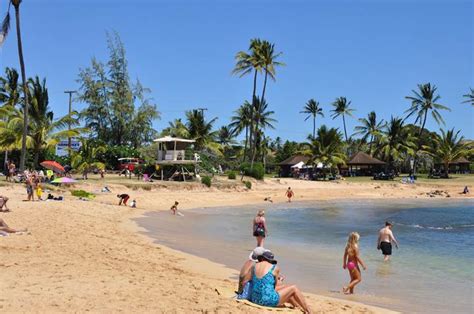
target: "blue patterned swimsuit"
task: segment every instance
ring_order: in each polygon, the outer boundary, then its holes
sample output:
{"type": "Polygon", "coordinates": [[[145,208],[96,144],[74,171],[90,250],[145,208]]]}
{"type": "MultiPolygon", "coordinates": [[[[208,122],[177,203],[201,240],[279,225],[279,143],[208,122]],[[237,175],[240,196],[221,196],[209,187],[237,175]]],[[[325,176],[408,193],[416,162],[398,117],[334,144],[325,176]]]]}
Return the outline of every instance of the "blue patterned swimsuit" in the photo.
{"type": "Polygon", "coordinates": [[[258,278],[255,273],[255,267],[254,265],[252,279],[253,285],[251,297],[252,302],[263,306],[274,307],[278,305],[280,297],[275,288],[275,278],[273,274],[275,268],[274,264],[271,269],[261,278],[258,278]]]}

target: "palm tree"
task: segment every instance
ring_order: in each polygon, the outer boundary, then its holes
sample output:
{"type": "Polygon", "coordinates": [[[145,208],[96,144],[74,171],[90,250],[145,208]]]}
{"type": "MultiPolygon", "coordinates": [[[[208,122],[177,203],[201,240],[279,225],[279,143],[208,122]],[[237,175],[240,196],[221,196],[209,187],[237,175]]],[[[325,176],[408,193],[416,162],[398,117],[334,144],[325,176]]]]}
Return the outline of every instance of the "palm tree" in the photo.
{"type": "Polygon", "coordinates": [[[214,118],[209,121],[206,121],[202,112],[198,110],[186,111],[186,117],[187,119],[186,126],[188,130],[190,138],[195,139],[195,146],[196,150],[202,150],[206,145],[214,140],[216,136],[216,132],[212,131],[213,125],[218,118],[214,118]]]}
{"type": "Polygon", "coordinates": [[[473,107],[474,105],[474,89],[472,88],[470,88],[470,93],[464,95],[462,96],[467,98],[468,99],[462,102],[464,103],[470,103],[473,107]]]}
{"type": "MultiPolygon", "coordinates": [[[[272,117],[275,112],[268,109],[268,105],[265,100],[257,99],[254,108],[254,117],[253,117],[255,128],[255,135],[260,135],[260,141],[265,136],[263,130],[268,129],[266,128],[275,129],[274,125],[277,121],[272,117]]],[[[251,168],[254,161],[256,157],[257,151],[258,149],[257,136],[255,136],[255,140],[251,163],[251,168]]]]}
{"type": "Polygon", "coordinates": [[[181,138],[189,138],[189,134],[188,130],[186,126],[182,121],[181,119],[175,119],[174,121],[170,122],[169,121],[169,126],[162,131],[162,136],[169,136],[181,138]]]}
{"type": "Polygon", "coordinates": [[[15,12],[16,28],[17,36],[18,52],[21,72],[23,89],[24,95],[24,100],[23,119],[25,123],[23,125],[22,140],[21,151],[20,164],[19,170],[23,171],[25,167],[26,155],[27,138],[28,130],[28,106],[29,108],[28,90],[25,71],[25,67],[23,55],[23,51],[21,35],[20,26],[20,5],[23,0],[10,0],[9,3],[7,13],[2,23],[2,30],[3,40],[5,39],[8,33],[10,26],[10,8],[12,4],[15,8],[15,12]]]}
{"type": "Polygon", "coordinates": [[[315,123],[317,115],[324,117],[323,111],[319,103],[313,99],[310,99],[306,104],[303,111],[300,111],[300,113],[308,114],[304,121],[306,121],[310,118],[312,117],[313,119],[313,130],[312,135],[313,139],[315,137],[316,127],[316,123],[315,123]]]}
{"type": "Polygon", "coordinates": [[[460,131],[459,129],[456,133],[453,127],[453,129],[446,131],[441,128],[441,136],[437,135],[435,139],[432,147],[425,147],[430,154],[434,157],[440,160],[444,165],[445,177],[448,178],[449,176],[449,164],[455,160],[461,157],[467,156],[473,152],[473,148],[465,141],[463,136],[459,136],[460,131]]]}
{"type": "Polygon", "coordinates": [[[435,85],[431,86],[431,83],[425,84],[418,84],[418,91],[412,89],[413,96],[406,96],[405,98],[411,101],[411,107],[406,111],[407,115],[405,118],[406,119],[416,114],[416,118],[414,124],[419,123],[421,128],[420,130],[419,137],[421,137],[424,130],[428,115],[431,111],[432,116],[438,124],[444,124],[444,120],[438,110],[446,110],[450,111],[451,110],[447,107],[438,103],[440,96],[436,94],[437,88],[435,85]]]}
{"type": "Polygon", "coordinates": [[[274,81],[276,80],[275,75],[276,77],[276,67],[280,66],[284,66],[285,64],[276,60],[276,59],[282,55],[283,52],[275,53],[275,45],[269,42],[270,41],[263,40],[256,46],[257,52],[261,61],[263,65],[264,75],[264,81],[262,93],[261,100],[265,100],[265,95],[268,75],[274,81]]]}
{"type": "MultiPolygon", "coordinates": [[[[28,137],[29,141],[34,153],[34,167],[38,167],[40,152],[45,149],[52,148],[58,144],[60,140],[72,137],[79,136],[81,132],[88,130],[84,128],[76,128],[79,124],[78,120],[68,115],[62,117],[54,121],[54,114],[49,107],[49,97],[45,78],[41,82],[38,76],[33,79],[29,79],[30,91],[31,108],[29,115],[31,119],[28,137]],[[69,126],[73,126],[75,128],[68,129],[69,126]]],[[[77,111],[72,113],[77,115],[77,111]]]]}
{"type": "Polygon", "coordinates": [[[73,152],[71,158],[71,164],[73,168],[83,173],[83,178],[87,180],[87,174],[95,168],[102,170],[105,169],[105,165],[101,162],[97,161],[98,156],[106,152],[106,147],[98,144],[90,140],[83,138],[80,141],[82,145],[78,152],[73,152]]]}
{"type": "Polygon", "coordinates": [[[232,132],[229,126],[222,126],[219,130],[217,137],[217,141],[223,146],[225,147],[230,145],[234,143],[233,137],[234,137],[232,132]]]}
{"type": "MultiPolygon", "coordinates": [[[[6,67],[5,72],[5,77],[0,77],[0,102],[2,105],[3,111],[1,121],[2,119],[4,123],[2,127],[7,127],[9,118],[11,114],[20,102],[20,89],[18,85],[18,72],[14,69],[6,67]]],[[[9,149],[5,147],[5,156],[4,161],[6,166],[8,160],[8,153],[9,149]]],[[[6,143],[6,147],[12,146],[10,145],[14,143],[6,143]]]]}
{"type": "Polygon", "coordinates": [[[345,139],[347,143],[348,139],[348,138],[346,126],[345,116],[351,116],[354,111],[354,109],[349,108],[351,101],[349,101],[344,97],[339,97],[332,104],[334,108],[334,109],[330,111],[334,113],[330,116],[334,119],[340,116],[342,116],[344,129],[345,139]]]}
{"type": "Polygon", "coordinates": [[[328,167],[333,168],[341,164],[345,164],[346,155],[343,152],[343,146],[342,137],[338,129],[334,128],[329,129],[323,124],[317,131],[316,137],[308,137],[309,142],[304,144],[307,148],[301,152],[311,159],[307,163],[315,166],[319,163],[323,164],[323,169],[328,167]]]}
{"type": "Polygon", "coordinates": [[[231,122],[229,125],[235,137],[242,133],[241,132],[245,130],[244,154],[243,155],[242,163],[244,162],[247,154],[248,143],[249,137],[249,129],[252,123],[252,106],[247,100],[235,111],[235,115],[231,117],[231,122]]]}
{"type": "Polygon", "coordinates": [[[377,151],[379,153],[383,160],[387,161],[390,166],[394,168],[395,163],[402,161],[402,156],[407,155],[414,156],[416,145],[415,143],[416,137],[411,134],[401,118],[391,117],[390,122],[385,125],[382,135],[379,140],[377,151]]]}
{"type": "Polygon", "coordinates": [[[356,132],[353,134],[362,135],[362,141],[367,142],[367,140],[370,136],[369,147],[369,155],[372,156],[372,145],[374,142],[374,140],[381,136],[384,125],[383,119],[378,123],[375,111],[373,111],[368,114],[367,118],[363,118],[359,119],[361,125],[355,127],[356,132]]]}

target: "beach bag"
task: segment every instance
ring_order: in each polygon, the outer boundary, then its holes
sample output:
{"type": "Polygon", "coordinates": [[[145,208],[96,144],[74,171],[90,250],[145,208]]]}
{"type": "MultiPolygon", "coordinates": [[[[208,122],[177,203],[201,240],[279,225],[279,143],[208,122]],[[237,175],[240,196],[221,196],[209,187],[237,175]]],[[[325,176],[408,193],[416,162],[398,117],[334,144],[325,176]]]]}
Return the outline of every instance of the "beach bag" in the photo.
{"type": "Polygon", "coordinates": [[[247,282],[243,288],[243,289],[241,294],[237,294],[237,299],[242,300],[247,300],[251,301],[250,300],[252,292],[252,282],[250,281],[248,282],[247,282]]]}

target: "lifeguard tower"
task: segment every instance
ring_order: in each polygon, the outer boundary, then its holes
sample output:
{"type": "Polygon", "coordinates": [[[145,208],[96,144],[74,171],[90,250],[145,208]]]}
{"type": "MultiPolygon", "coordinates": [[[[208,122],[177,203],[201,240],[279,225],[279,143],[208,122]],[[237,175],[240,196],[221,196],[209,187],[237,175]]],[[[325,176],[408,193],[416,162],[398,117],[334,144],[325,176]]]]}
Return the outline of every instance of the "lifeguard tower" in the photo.
{"type": "Polygon", "coordinates": [[[167,136],[153,140],[158,143],[158,148],[156,166],[157,170],[159,171],[161,180],[181,180],[186,181],[186,178],[195,178],[195,167],[199,160],[199,156],[196,154],[185,150],[196,141],[192,140],[167,136]],[[190,166],[192,165],[193,171],[189,171],[190,166]]]}

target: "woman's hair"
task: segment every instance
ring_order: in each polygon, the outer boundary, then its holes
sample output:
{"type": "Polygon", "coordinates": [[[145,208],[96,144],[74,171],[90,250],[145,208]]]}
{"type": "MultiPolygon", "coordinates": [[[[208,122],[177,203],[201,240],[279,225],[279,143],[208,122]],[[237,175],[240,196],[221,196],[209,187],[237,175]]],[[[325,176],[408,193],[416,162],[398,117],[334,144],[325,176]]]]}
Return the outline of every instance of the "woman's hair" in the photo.
{"type": "Polygon", "coordinates": [[[259,210],[257,214],[257,216],[262,217],[260,216],[264,216],[265,212],[264,210],[259,210]]]}
{"type": "Polygon", "coordinates": [[[346,249],[348,255],[355,255],[356,251],[358,248],[358,244],[360,237],[360,235],[356,232],[351,232],[349,235],[347,242],[346,249]]]}

